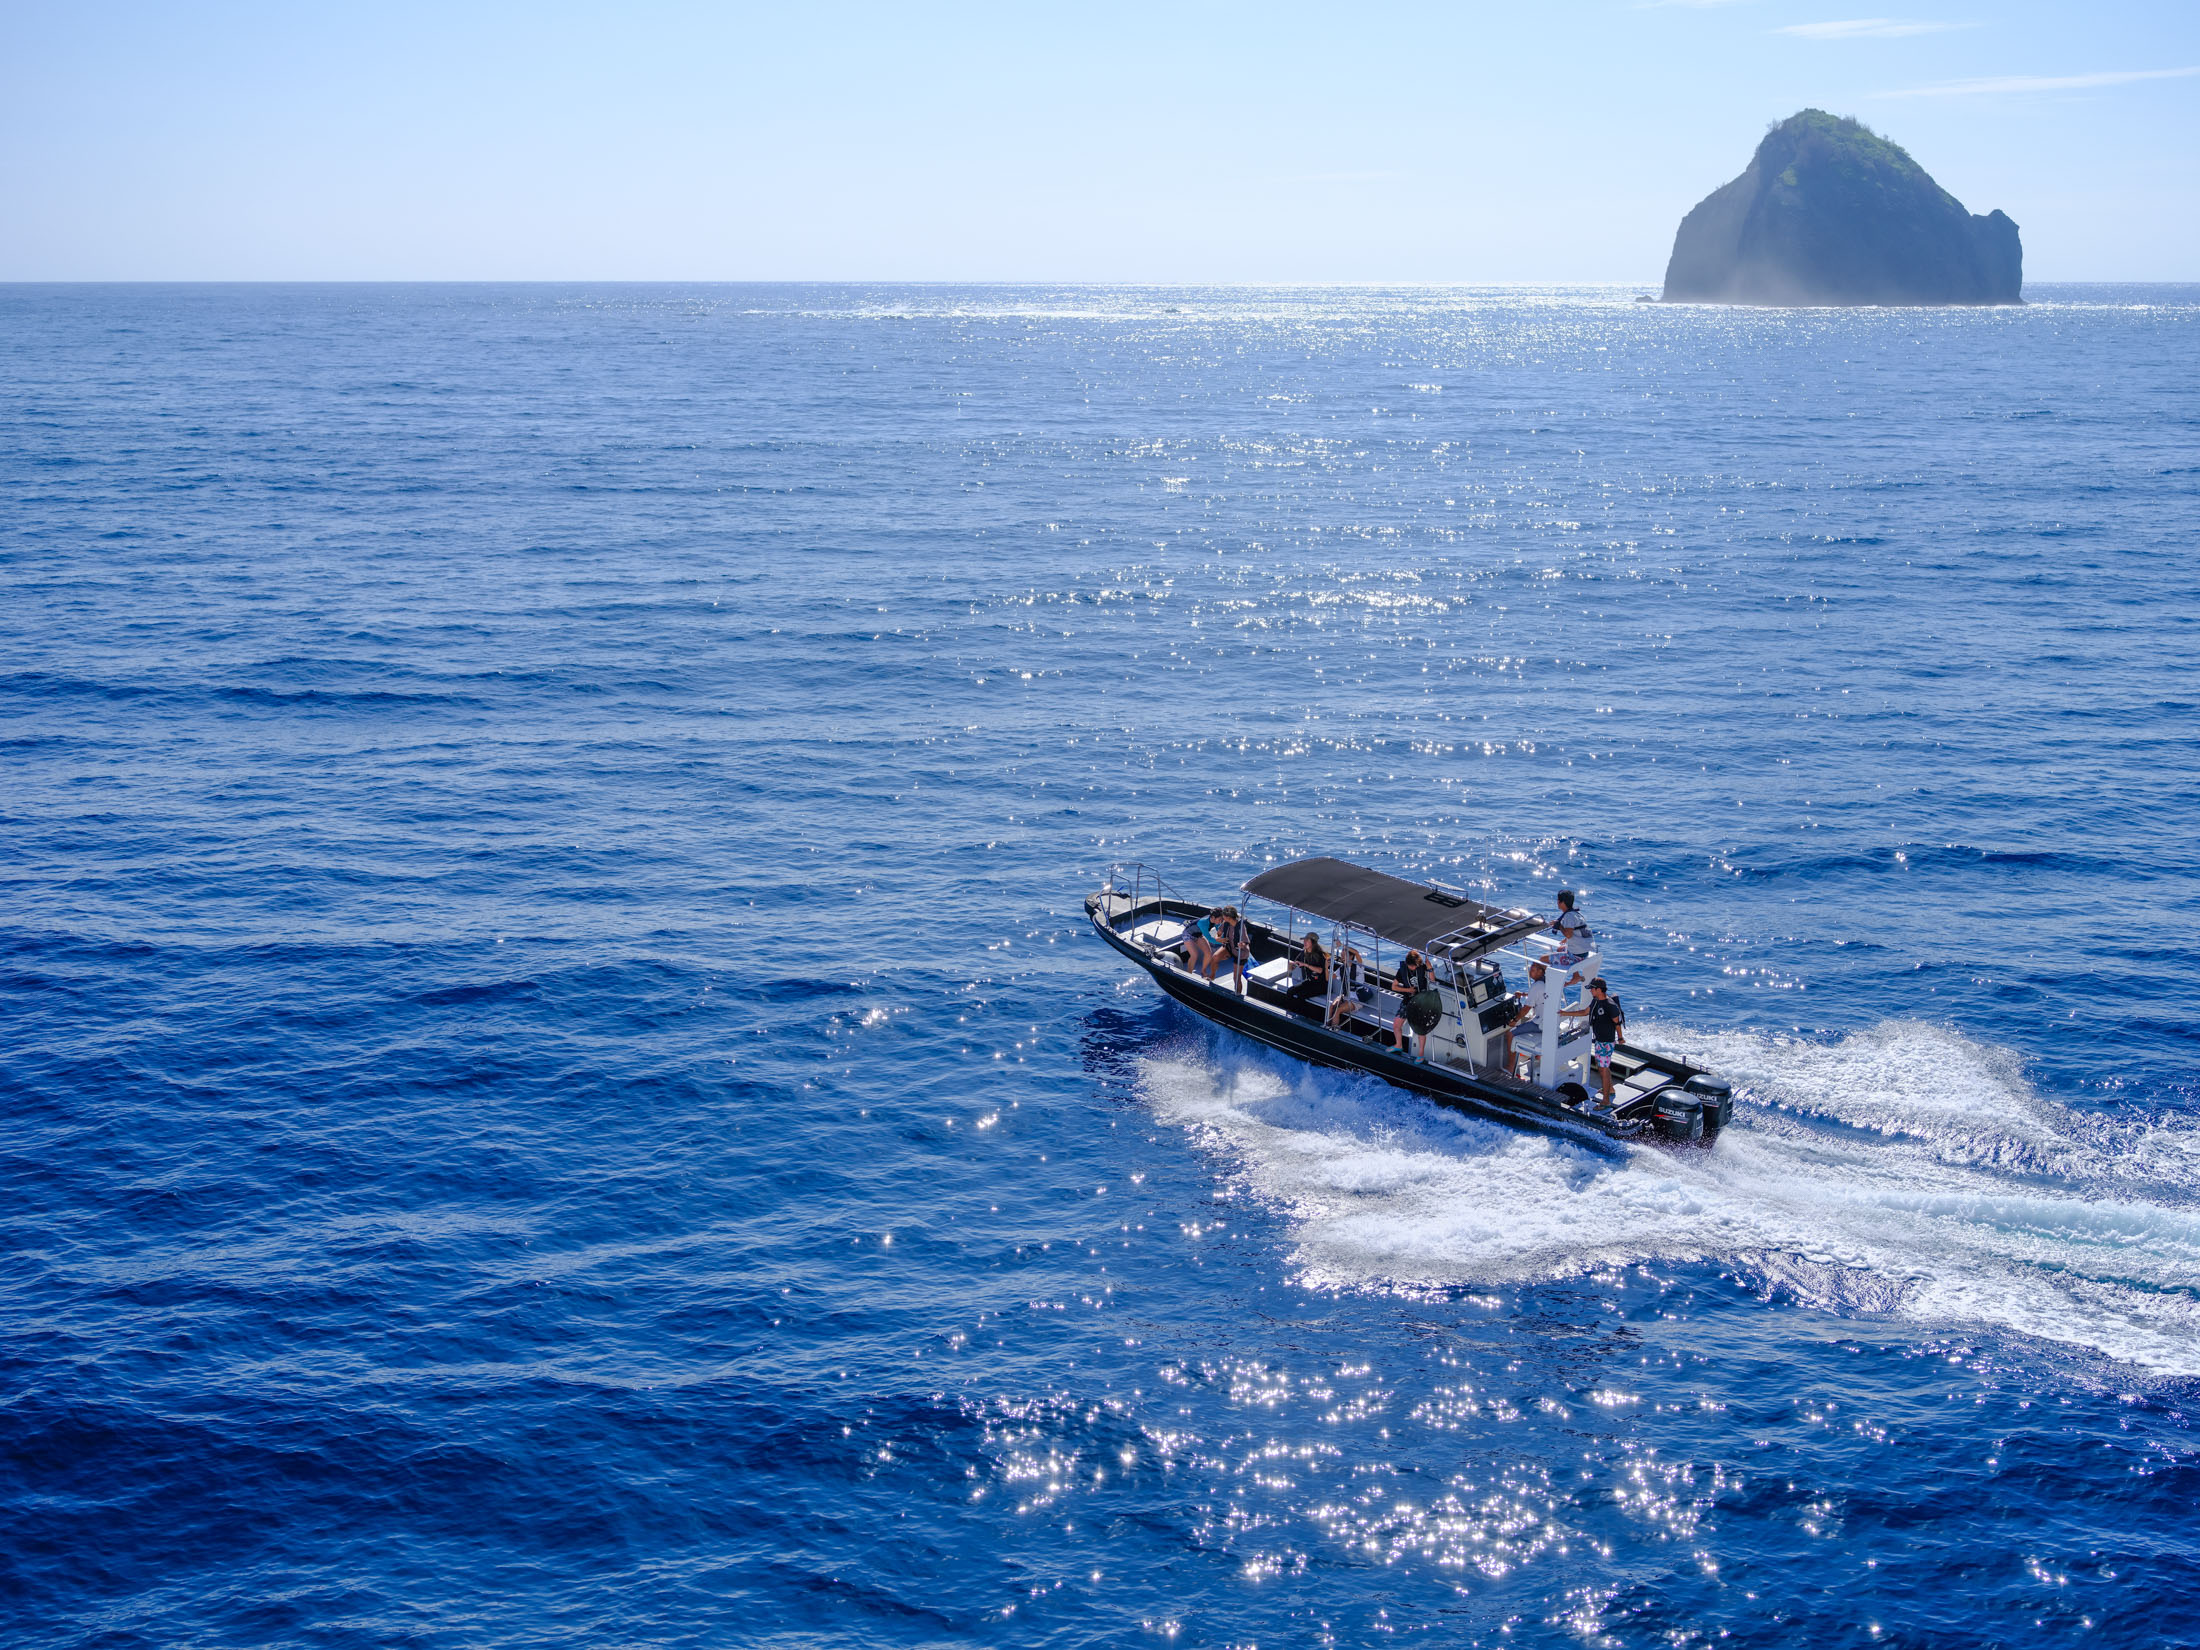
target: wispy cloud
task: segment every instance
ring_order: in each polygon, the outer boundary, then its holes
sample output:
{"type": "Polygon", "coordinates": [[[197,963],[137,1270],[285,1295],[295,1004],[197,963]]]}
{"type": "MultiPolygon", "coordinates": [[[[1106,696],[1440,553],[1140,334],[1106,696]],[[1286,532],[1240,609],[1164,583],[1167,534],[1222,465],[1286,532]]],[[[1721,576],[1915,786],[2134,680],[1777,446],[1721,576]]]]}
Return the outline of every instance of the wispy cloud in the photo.
{"type": "Polygon", "coordinates": [[[1878,18],[1794,24],[1782,27],[1773,32],[1793,37],[1816,40],[1838,40],[1872,38],[1897,38],[1953,31],[1974,26],[1970,24],[1927,21],[1908,21],[1878,18]]]}
{"type": "Polygon", "coordinates": [[[2200,75],[2200,65],[2168,69],[2100,72],[2066,76],[2011,76],[1968,79],[1871,94],[1874,98],[1896,98],[1983,95],[2103,88],[2139,82],[2187,78],[2200,75]]]}

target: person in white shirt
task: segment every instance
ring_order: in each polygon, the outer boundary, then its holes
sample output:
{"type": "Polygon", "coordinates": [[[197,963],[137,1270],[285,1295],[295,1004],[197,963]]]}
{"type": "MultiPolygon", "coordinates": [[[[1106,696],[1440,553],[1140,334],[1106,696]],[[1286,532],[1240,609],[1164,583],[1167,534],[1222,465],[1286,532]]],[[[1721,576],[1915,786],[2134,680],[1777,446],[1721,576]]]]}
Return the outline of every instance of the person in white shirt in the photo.
{"type": "MultiPolygon", "coordinates": [[[[1520,1008],[1514,1024],[1507,1030],[1505,1051],[1507,1070],[1524,1081],[1534,1060],[1539,1057],[1544,1014],[1553,1012],[1562,1018],[1578,1018],[1591,1013],[1590,1008],[1564,1008],[1565,985],[1551,978],[1543,962],[1529,964],[1529,981],[1520,994],[1520,1008]]],[[[1574,974],[1565,984],[1574,983],[1580,977],[1574,974]]]]}
{"type": "Polygon", "coordinates": [[[1551,1004],[1555,988],[1543,963],[1530,963],[1528,981],[1520,994],[1519,1008],[1514,1022],[1507,1032],[1506,1061],[1508,1072],[1524,1081],[1541,1036],[1541,1016],[1551,1004]]]}

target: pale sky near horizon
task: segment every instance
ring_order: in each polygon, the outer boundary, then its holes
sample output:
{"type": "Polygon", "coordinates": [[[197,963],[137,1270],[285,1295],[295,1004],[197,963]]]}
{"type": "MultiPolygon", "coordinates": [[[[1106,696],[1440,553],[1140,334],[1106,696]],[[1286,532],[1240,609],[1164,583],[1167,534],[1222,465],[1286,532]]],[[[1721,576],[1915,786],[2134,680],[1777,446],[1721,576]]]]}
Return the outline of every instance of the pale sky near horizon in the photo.
{"type": "Polygon", "coordinates": [[[1934,0],[1592,0],[1550,5],[1146,5],[1070,8],[630,4],[154,5],[14,3],[0,11],[0,280],[387,279],[1657,282],[1685,210],[1742,169],[1767,123],[1810,105],[1857,116],[1900,143],[1975,213],[2001,207],[2022,226],[2028,280],[2200,280],[2200,2],[2107,0],[2088,6],[1934,0]]]}

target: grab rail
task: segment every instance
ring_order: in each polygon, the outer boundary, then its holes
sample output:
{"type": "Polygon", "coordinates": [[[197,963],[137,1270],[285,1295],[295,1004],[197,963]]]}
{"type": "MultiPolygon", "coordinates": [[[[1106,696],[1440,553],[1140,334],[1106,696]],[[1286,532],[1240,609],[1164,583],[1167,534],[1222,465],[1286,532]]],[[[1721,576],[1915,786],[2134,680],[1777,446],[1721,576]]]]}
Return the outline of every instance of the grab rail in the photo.
{"type": "Polygon", "coordinates": [[[1156,867],[1139,862],[1111,862],[1106,880],[1101,891],[1103,896],[1128,894],[1131,901],[1129,913],[1134,915],[1146,904],[1149,897],[1157,905],[1167,900],[1180,898],[1156,867]],[[1121,880],[1128,872],[1132,886],[1127,890],[1121,886],[1121,880]],[[1149,880],[1154,890],[1150,897],[1144,893],[1149,880]]]}

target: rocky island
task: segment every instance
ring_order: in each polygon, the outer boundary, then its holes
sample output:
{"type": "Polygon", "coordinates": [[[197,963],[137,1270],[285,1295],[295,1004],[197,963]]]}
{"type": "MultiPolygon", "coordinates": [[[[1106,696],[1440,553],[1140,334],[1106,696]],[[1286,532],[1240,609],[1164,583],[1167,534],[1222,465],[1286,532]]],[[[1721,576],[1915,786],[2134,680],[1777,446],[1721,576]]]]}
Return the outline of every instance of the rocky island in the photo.
{"type": "Polygon", "coordinates": [[[1664,301],[1802,305],[1987,305],[2020,303],[2022,249],[2017,225],[2000,210],[1973,216],[1901,148],[1856,121],[1809,108],[1771,128],[1745,171],[1690,210],[1679,227],[1663,290],[1664,301]]]}

